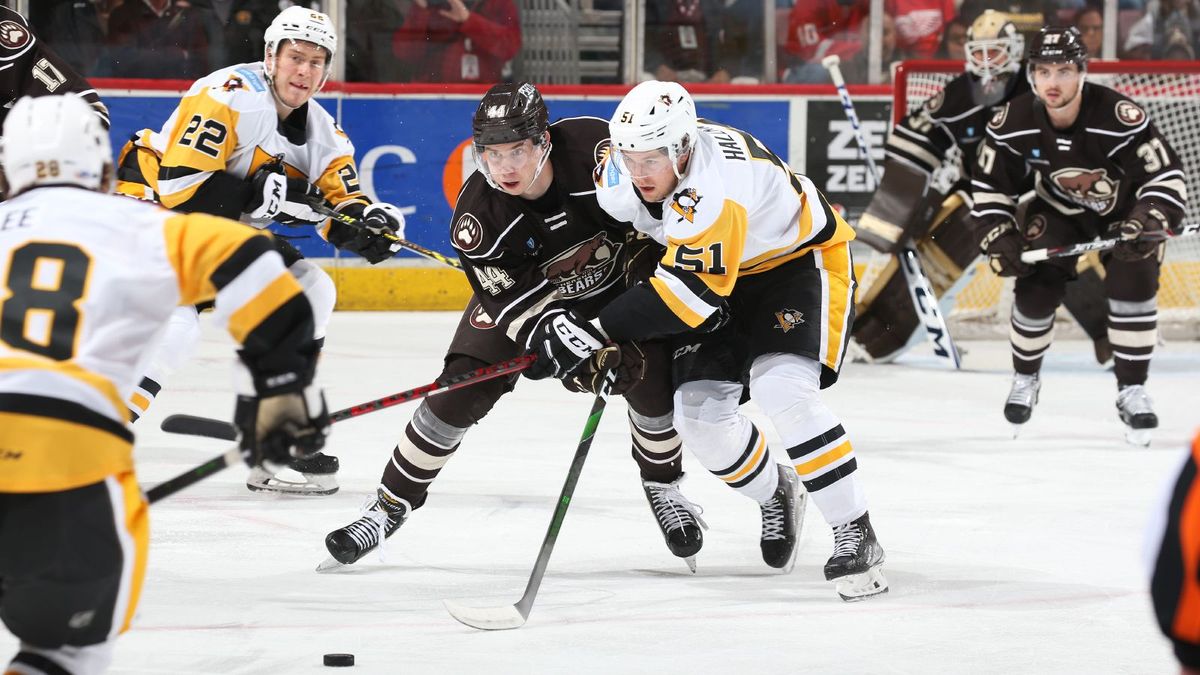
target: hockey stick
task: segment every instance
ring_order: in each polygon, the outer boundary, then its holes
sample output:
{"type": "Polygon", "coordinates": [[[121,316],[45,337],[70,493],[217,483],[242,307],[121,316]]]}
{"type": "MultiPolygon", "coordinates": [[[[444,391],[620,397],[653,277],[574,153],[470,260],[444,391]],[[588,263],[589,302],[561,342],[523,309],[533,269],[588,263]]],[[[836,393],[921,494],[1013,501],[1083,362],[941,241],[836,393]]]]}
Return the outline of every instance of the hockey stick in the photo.
{"type": "MultiPolygon", "coordinates": [[[[914,248],[907,244],[897,252],[900,268],[905,276],[912,302],[936,356],[953,365],[956,369],[961,368],[960,354],[954,343],[927,276],[923,271],[914,248]]],[[[828,71],[841,99],[844,112],[854,132],[857,146],[878,186],[881,176],[873,160],[845,81],[840,69],[840,58],[837,54],[824,57],[822,64],[828,71]]]]}
{"type": "Polygon", "coordinates": [[[606,405],[607,395],[616,380],[611,355],[620,355],[614,350],[607,353],[600,366],[609,369],[600,391],[595,398],[554,512],[524,593],[516,604],[497,607],[475,607],[464,605],[452,600],[443,600],[443,604],[452,617],[470,627],[482,630],[503,630],[519,628],[525,624],[534,602],[577,483],[594,437],[595,432],[606,405]]]}
{"type": "MultiPolygon", "coordinates": [[[[450,258],[438,252],[401,238],[386,232],[381,235],[403,248],[461,271],[462,266],[460,261],[450,258]]],[[[309,203],[314,211],[355,228],[363,228],[362,221],[347,214],[339,212],[328,206],[322,201],[316,201],[309,203]]]]}
{"type": "MultiPolygon", "coordinates": [[[[330,416],[330,422],[334,423],[432,395],[461,388],[484,381],[525,370],[535,361],[536,355],[526,355],[467,372],[442,378],[428,384],[334,412],[330,416]]],[[[235,447],[147,491],[148,500],[152,503],[166,497],[242,460],[239,448],[235,447]]],[[[192,420],[199,420],[205,424],[212,425],[220,424],[232,431],[233,437],[223,440],[234,440],[237,436],[236,428],[224,421],[187,415],[173,415],[164,420],[162,427],[167,432],[168,421],[175,418],[185,424],[192,420]]],[[[187,431],[172,431],[172,433],[192,433],[187,431]]],[[[210,434],[196,434],[216,437],[210,434]]]]}
{"type": "MultiPolygon", "coordinates": [[[[1054,258],[1075,256],[1092,251],[1108,250],[1118,245],[1121,240],[1117,239],[1102,239],[1065,246],[1051,247],[1026,251],[1021,254],[1021,261],[1027,263],[1034,263],[1054,258]]],[[[1200,233],[1200,224],[1187,224],[1175,231],[1164,231],[1162,235],[1163,239],[1194,235],[1200,233]]]]}

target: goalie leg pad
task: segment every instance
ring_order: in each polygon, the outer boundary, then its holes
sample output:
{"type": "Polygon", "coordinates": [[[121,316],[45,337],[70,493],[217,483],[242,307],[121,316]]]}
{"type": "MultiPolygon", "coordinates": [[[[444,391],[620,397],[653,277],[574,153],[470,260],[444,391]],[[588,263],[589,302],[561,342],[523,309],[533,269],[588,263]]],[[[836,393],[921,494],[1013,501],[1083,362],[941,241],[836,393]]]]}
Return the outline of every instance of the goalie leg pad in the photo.
{"type": "Polygon", "coordinates": [[[877,250],[886,253],[896,253],[903,242],[918,239],[929,226],[929,202],[940,203],[942,195],[935,193],[931,194],[932,200],[926,199],[930,176],[909,164],[889,158],[885,159],[883,177],[868,206],[855,228],[859,240],[877,250]]]}

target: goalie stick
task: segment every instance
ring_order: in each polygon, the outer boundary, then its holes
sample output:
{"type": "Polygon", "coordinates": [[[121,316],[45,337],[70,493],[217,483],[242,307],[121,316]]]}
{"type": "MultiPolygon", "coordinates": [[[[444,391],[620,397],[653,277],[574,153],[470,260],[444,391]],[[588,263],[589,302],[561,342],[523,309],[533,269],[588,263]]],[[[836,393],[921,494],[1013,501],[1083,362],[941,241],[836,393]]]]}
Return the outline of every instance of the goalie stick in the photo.
{"type": "MultiPolygon", "coordinates": [[[[954,343],[928,278],[921,267],[916,251],[911,245],[905,245],[897,254],[900,268],[905,277],[912,302],[936,356],[957,369],[961,368],[960,353],[954,343]]],[[[853,129],[857,145],[877,185],[881,177],[872,157],[840,67],[840,56],[831,54],[822,60],[822,64],[828,71],[841,99],[844,112],[853,129]]]]}
{"type": "MultiPolygon", "coordinates": [[[[452,600],[443,600],[443,604],[452,617],[470,627],[482,630],[503,630],[519,628],[524,625],[530,613],[577,483],[585,462],[599,422],[606,405],[607,394],[616,380],[611,356],[605,356],[599,365],[609,369],[601,389],[595,398],[563,487],[559,496],[556,507],[523,595],[515,604],[496,607],[476,607],[464,605],[452,600]]],[[[609,355],[618,355],[614,349],[609,355]]]]}
{"type": "MultiPolygon", "coordinates": [[[[1021,261],[1027,263],[1034,263],[1053,258],[1075,256],[1091,251],[1108,250],[1120,244],[1121,239],[1100,239],[1071,245],[1029,250],[1021,253],[1021,261]]],[[[1164,231],[1162,235],[1163,239],[1200,234],[1200,224],[1188,224],[1174,231],[1164,231]]]]}
{"type": "MultiPolygon", "coordinates": [[[[467,372],[438,379],[428,384],[344,409],[331,414],[329,420],[333,423],[432,395],[457,389],[505,375],[519,372],[529,367],[536,360],[536,355],[526,355],[467,372]]],[[[148,501],[153,503],[195,483],[227,467],[243,461],[239,447],[234,448],[146,491],[148,501]]],[[[232,440],[237,438],[237,431],[232,425],[221,420],[188,415],[172,415],[165,419],[161,428],[165,431],[232,440]]]]}

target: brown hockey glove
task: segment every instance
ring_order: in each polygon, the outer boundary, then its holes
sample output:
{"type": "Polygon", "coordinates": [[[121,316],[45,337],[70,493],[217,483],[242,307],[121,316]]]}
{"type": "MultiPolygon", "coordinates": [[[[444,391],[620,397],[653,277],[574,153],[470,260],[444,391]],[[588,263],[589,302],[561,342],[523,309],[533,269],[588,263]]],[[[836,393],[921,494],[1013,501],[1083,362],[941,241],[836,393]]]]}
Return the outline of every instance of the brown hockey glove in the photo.
{"type": "Polygon", "coordinates": [[[623,395],[635,388],[644,379],[646,366],[644,352],[638,344],[630,342],[618,345],[610,345],[594,353],[577,371],[562,380],[564,386],[572,392],[598,394],[608,370],[614,371],[615,380],[608,393],[615,395],[623,395]]]}
{"type": "Polygon", "coordinates": [[[1021,254],[1025,249],[1025,242],[1015,223],[1010,220],[1004,220],[989,231],[984,237],[980,245],[981,251],[988,256],[990,268],[998,275],[1002,277],[1023,277],[1032,273],[1033,266],[1021,260],[1021,254]]]}
{"type": "Polygon", "coordinates": [[[1151,206],[1145,207],[1139,205],[1134,207],[1127,219],[1110,225],[1110,234],[1117,236],[1120,242],[1113,248],[1113,256],[1119,260],[1130,262],[1145,259],[1154,255],[1167,236],[1168,221],[1166,215],[1158,208],[1151,206]]]}

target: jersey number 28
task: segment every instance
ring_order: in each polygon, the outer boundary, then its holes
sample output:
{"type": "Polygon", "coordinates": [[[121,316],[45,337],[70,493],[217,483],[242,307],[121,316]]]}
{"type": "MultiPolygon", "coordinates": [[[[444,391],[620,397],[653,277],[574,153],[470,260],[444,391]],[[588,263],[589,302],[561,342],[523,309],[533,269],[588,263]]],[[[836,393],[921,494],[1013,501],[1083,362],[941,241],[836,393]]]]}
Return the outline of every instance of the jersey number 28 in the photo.
{"type": "Polygon", "coordinates": [[[85,293],[91,260],[79,247],[64,243],[30,242],[14,250],[10,260],[3,299],[0,303],[0,339],[12,348],[44,356],[57,361],[69,360],[74,354],[80,318],[79,302],[85,293]]]}

